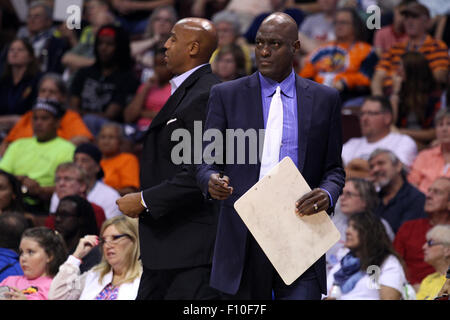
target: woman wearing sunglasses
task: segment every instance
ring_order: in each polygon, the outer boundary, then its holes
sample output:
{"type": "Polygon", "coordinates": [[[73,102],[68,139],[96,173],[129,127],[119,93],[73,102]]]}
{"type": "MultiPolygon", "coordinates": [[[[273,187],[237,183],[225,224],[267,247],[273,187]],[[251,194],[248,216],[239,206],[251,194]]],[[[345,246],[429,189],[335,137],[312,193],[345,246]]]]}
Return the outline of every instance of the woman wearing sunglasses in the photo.
{"type": "Polygon", "coordinates": [[[90,235],[80,239],[79,243],[75,251],[60,268],[52,283],[49,294],[49,299],[56,300],[132,300],[136,298],[142,272],[141,263],[138,259],[140,255],[139,248],[137,221],[121,215],[105,221],[102,227],[100,237],[90,235]],[[102,261],[90,270],[80,275],[79,267],[84,257],[98,244],[102,249],[102,261]]]}

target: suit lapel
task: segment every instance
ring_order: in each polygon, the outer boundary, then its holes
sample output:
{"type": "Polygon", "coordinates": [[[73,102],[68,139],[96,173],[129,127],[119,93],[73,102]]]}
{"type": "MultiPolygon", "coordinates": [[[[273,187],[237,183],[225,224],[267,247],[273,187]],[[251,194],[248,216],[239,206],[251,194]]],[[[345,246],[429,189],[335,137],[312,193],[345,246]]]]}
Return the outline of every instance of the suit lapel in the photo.
{"type": "Polygon", "coordinates": [[[261,88],[259,79],[258,72],[256,72],[248,78],[247,84],[249,88],[249,94],[246,96],[247,100],[245,104],[250,110],[250,114],[255,115],[249,118],[250,122],[249,124],[249,128],[264,129],[264,121],[262,99],[261,92],[261,88]]]}
{"type": "Polygon", "coordinates": [[[300,172],[304,171],[303,170],[307,148],[308,135],[311,123],[312,111],[313,105],[312,96],[308,88],[308,83],[298,76],[296,76],[296,91],[297,99],[298,141],[299,145],[298,152],[298,167],[300,172]]]}
{"type": "Polygon", "coordinates": [[[209,64],[202,67],[197,70],[187,78],[175,92],[171,95],[167,101],[164,106],[153,120],[149,128],[149,130],[162,124],[165,124],[171,117],[179,104],[185,95],[187,89],[191,86],[203,75],[207,73],[211,73],[211,69],[209,64]]]}

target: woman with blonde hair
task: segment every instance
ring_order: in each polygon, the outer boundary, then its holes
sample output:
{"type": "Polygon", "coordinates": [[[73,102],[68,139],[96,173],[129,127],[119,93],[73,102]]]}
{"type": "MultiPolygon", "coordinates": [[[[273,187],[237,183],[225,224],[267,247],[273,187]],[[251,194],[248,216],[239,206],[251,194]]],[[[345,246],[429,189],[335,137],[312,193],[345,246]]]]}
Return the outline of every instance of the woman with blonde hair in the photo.
{"type": "Polygon", "coordinates": [[[139,260],[140,253],[139,246],[137,221],[122,215],[106,220],[101,229],[100,237],[88,235],[81,239],[75,251],[60,268],[51,285],[48,299],[55,300],[134,300],[137,294],[142,273],[142,266],[139,260]],[[81,260],[97,245],[102,245],[102,261],[90,270],[80,275],[79,267],[81,260]]]}

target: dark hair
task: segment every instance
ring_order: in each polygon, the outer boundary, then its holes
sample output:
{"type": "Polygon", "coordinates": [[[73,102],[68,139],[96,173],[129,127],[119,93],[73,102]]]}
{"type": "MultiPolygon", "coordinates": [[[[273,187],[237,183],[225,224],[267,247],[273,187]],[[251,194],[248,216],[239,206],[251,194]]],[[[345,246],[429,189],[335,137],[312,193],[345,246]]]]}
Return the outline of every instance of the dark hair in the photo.
{"type": "Polygon", "coordinates": [[[7,172],[0,169],[0,175],[1,175],[7,178],[8,182],[10,185],[15,196],[15,198],[11,200],[10,205],[2,210],[7,210],[20,212],[24,212],[25,210],[23,202],[23,197],[21,189],[21,184],[19,180],[13,175],[7,172]]]}
{"type": "Polygon", "coordinates": [[[399,108],[398,125],[401,119],[407,117],[412,111],[416,115],[419,123],[423,123],[425,119],[425,114],[429,101],[430,94],[436,89],[436,83],[434,79],[432,71],[427,60],[423,54],[419,52],[410,51],[402,55],[402,59],[405,79],[403,80],[399,96],[399,108]]]}
{"type": "Polygon", "coordinates": [[[368,101],[376,102],[380,103],[381,107],[381,111],[390,113],[391,114],[393,113],[392,106],[388,98],[384,96],[367,96],[366,98],[365,96],[364,102],[363,104],[368,101]]]}
{"type": "Polygon", "coordinates": [[[7,248],[13,250],[17,252],[18,250],[23,232],[29,227],[29,223],[23,214],[18,212],[8,211],[0,214],[0,248],[7,248]]]}
{"type": "Polygon", "coordinates": [[[22,234],[22,238],[30,238],[37,242],[44,250],[49,257],[51,257],[51,261],[49,263],[47,273],[51,276],[55,276],[58,272],[59,266],[64,263],[67,258],[67,251],[66,246],[64,240],[60,234],[46,227],[37,227],[28,229],[22,234]]]}
{"type": "Polygon", "coordinates": [[[366,29],[367,29],[363,21],[355,9],[348,7],[344,7],[336,10],[336,15],[341,12],[347,12],[351,14],[352,18],[352,24],[354,32],[355,41],[360,41],[367,42],[368,36],[366,29]]]}
{"type": "Polygon", "coordinates": [[[376,265],[380,267],[388,256],[391,255],[395,256],[403,266],[403,262],[401,258],[394,249],[384,226],[379,217],[369,212],[366,211],[362,212],[356,213],[350,217],[348,223],[353,222],[355,228],[358,232],[359,239],[358,256],[360,258],[361,266],[361,270],[365,271],[370,265],[376,265]]]}
{"type": "Polygon", "coordinates": [[[71,195],[65,197],[60,200],[60,204],[64,201],[70,201],[76,204],[76,212],[77,216],[81,218],[81,222],[79,228],[80,232],[79,233],[80,237],[84,237],[86,235],[99,235],[99,227],[97,223],[95,214],[91,204],[85,199],[77,195],[71,195]]]}
{"type": "Polygon", "coordinates": [[[235,78],[237,78],[242,77],[247,75],[246,70],[246,65],[245,56],[240,46],[235,44],[230,44],[232,45],[227,45],[220,48],[217,54],[216,61],[217,61],[224,55],[228,53],[231,53],[235,61],[236,67],[236,71],[235,78]]]}
{"type": "MultiPolygon", "coordinates": [[[[11,41],[11,42],[8,47],[8,50],[14,42],[19,41],[23,44],[30,57],[30,62],[29,62],[25,72],[23,78],[34,77],[40,72],[38,59],[35,57],[34,52],[33,46],[31,44],[27,39],[23,38],[16,38],[11,41]]],[[[10,64],[6,61],[6,65],[4,69],[4,71],[2,75],[2,79],[9,78],[7,77],[12,77],[12,68],[10,64]]]]}
{"type": "Polygon", "coordinates": [[[98,36],[103,30],[108,28],[114,30],[115,34],[114,38],[115,46],[113,61],[121,70],[130,70],[133,66],[134,62],[131,56],[130,41],[128,33],[122,28],[113,24],[107,24],[100,27],[96,34],[95,41],[94,51],[96,60],[95,65],[100,68],[100,63],[98,50],[99,36],[98,36]]]}

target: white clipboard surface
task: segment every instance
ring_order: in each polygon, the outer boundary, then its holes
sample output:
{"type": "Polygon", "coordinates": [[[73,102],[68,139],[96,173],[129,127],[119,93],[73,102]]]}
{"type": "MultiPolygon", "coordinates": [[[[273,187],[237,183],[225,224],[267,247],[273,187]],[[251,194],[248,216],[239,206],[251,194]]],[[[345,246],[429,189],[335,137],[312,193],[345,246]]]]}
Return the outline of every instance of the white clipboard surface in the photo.
{"type": "Polygon", "coordinates": [[[340,238],[340,233],[325,211],[310,216],[300,217],[295,213],[295,202],[302,196],[311,190],[301,174],[293,162],[288,156],[281,161],[273,169],[234,203],[234,207],[280,276],[287,285],[291,284],[335,244],[340,238]]]}

